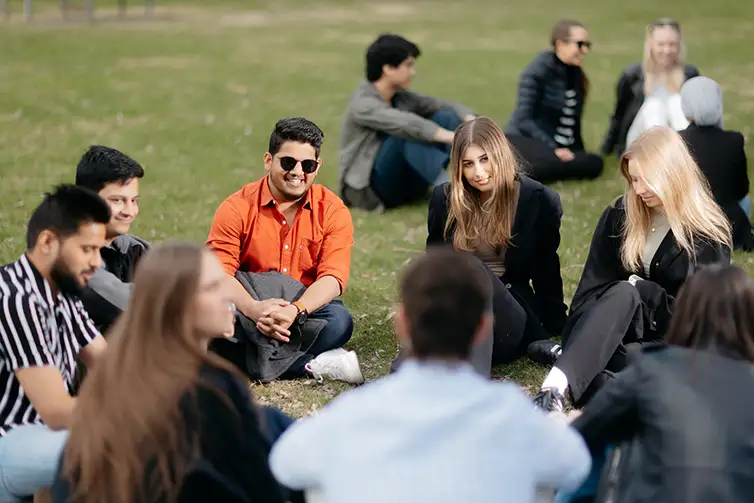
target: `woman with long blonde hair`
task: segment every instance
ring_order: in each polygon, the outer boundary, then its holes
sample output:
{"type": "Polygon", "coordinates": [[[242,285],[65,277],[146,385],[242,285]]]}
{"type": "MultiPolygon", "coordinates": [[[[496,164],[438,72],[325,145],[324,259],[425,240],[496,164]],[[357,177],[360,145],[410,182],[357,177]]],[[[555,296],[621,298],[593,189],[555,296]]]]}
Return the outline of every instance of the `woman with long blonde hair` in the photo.
{"type": "Polygon", "coordinates": [[[233,323],[234,311],[224,287],[225,273],[210,250],[194,245],[173,244],[156,247],[141,261],[137,269],[130,304],[110,332],[108,352],[83,382],[70,427],[70,436],[62,458],[61,472],[53,491],[53,503],[135,503],[213,501],[246,501],[283,502],[283,497],[266,463],[270,445],[261,430],[256,408],[251,401],[246,384],[232,365],[207,350],[210,340],[230,331],[233,323]]]}
{"type": "Polygon", "coordinates": [[[696,66],[685,63],[686,51],[678,21],[670,18],[661,18],[651,23],[646,30],[642,62],[630,65],[622,72],[617,85],[615,110],[611,118],[609,128],[601,147],[602,154],[607,155],[615,151],[620,156],[641,133],[657,125],[663,125],[671,127],[677,131],[684,130],[689,124],[681,108],[680,89],[684,82],[700,74],[696,66]]]}
{"type": "Polygon", "coordinates": [[[429,205],[427,246],[447,244],[460,251],[475,255],[492,281],[494,289],[493,307],[495,318],[492,363],[510,362],[522,355],[530,342],[559,335],[566,321],[566,307],[564,303],[558,251],[562,208],[558,193],[520,173],[518,160],[504,134],[495,122],[485,116],[462,124],[456,131],[451,153],[450,182],[435,188],[429,205]]]}
{"type": "MultiPolygon", "coordinates": [[[[562,409],[567,391],[575,405],[582,405],[605,380],[625,367],[632,351],[644,345],[662,342],[673,311],[674,298],[688,276],[700,265],[714,263],[729,263],[732,243],[730,225],[725,215],[715,201],[704,178],[679,134],[667,127],[657,126],[639,137],[621,159],[621,173],[627,183],[626,192],[604,211],[596,227],[580,282],[572,301],[569,320],[563,334],[562,351],[534,401],[548,411],[562,409]]],[[[551,347],[556,356],[560,348],[551,347]]]]}

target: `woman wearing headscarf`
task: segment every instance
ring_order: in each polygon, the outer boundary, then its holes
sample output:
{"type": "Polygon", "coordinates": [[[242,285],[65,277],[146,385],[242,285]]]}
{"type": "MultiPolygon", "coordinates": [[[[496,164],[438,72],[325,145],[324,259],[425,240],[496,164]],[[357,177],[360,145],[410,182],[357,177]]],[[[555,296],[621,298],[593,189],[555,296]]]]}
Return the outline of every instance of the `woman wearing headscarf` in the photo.
{"type": "Polygon", "coordinates": [[[740,132],[723,130],[723,107],[722,92],[718,83],[708,77],[696,77],[687,81],[681,88],[681,104],[683,112],[690,123],[689,127],[680,133],[700,168],[710,185],[714,198],[732,223],[734,248],[746,251],[754,251],[754,236],[750,222],[751,200],[748,195],[749,185],[744,137],[740,132]]]}

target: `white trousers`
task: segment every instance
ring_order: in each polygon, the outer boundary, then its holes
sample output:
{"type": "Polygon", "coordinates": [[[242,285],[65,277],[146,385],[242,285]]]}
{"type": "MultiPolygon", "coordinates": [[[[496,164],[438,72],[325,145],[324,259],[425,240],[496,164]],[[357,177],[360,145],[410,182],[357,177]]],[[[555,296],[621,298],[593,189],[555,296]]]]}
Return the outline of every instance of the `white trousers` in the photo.
{"type": "Polygon", "coordinates": [[[682,111],[680,94],[671,94],[663,93],[659,96],[654,95],[646,97],[627,133],[626,146],[626,150],[642,133],[655,126],[668,126],[677,131],[681,131],[689,126],[689,123],[682,111]]]}

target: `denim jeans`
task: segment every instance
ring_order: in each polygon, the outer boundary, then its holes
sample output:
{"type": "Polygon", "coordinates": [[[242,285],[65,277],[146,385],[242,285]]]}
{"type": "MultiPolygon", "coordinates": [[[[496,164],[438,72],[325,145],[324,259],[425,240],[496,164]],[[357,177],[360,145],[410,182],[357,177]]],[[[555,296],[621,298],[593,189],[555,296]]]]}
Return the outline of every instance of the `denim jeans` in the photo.
{"type": "MultiPolygon", "coordinates": [[[[447,167],[450,157],[451,145],[410,140],[394,136],[387,136],[383,142],[377,154],[372,172],[370,185],[386,208],[392,208],[419,200],[426,195],[428,188],[434,184],[447,167]]],[[[451,110],[440,110],[429,118],[441,127],[453,131],[461,124],[462,120],[451,110]]]]}
{"type": "Polygon", "coordinates": [[[308,315],[312,319],[324,319],[328,323],[319,333],[316,340],[307,353],[294,362],[292,366],[280,377],[285,378],[294,378],[306,376],[305,365],[320,354],[330,350],[340,348],[351,338],[353,331],[353,321],[351,315],[340,300],[335,300],[308,315]]]}
{"type": "Polygon", "coordinates": [[[52,487],[59,460],[68,436],[68,430],[54,431],[43,425],[35,425],[17,426],[0,438],[0,502],[18,501],[24,497],[30,496],[40,489],[52,487]]]}

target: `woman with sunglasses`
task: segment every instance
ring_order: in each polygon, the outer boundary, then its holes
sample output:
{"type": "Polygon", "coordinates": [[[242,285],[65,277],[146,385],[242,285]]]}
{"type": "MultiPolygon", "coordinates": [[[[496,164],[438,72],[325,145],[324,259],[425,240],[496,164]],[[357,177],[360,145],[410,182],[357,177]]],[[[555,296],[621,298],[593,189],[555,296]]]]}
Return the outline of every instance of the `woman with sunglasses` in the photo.
{"type": "Polygon", "coordinates": [[[699,75],[698,69],[693,65],[685,64],[685,51],[679,23],[673,19],[666,18],[655,21],[647,27],[644,48],[643,62],[629,65],[622,73],[617,84],[617,93],[615,109],[611,119],[608,131],[601,147],[602,155],[608,155],[615,152],[619,157],[640,134],[654,126],[662,125],[671,127],[677,131],[685,129],[689,124],[685,117],[681,108],[680,89],[684,82],[699,75]]]}
{"type": "Polygon", "coordinates": [[[516,108],[505,130],[506,135],[523,161],[523,169],[527,175],[543,183],[567,179],[591,179],[599,177],[603,169],[603,162],[601,156],[586,152],[581,133],[581,122],[583,109],[589,90],[589,81],[581,66],[584,58],[591,48],[588,32],[582,23],[572,20],[562,20],[553,27],[551,35],[552,49],[539,54],[520,76],[516,108]]]}

